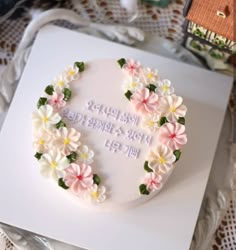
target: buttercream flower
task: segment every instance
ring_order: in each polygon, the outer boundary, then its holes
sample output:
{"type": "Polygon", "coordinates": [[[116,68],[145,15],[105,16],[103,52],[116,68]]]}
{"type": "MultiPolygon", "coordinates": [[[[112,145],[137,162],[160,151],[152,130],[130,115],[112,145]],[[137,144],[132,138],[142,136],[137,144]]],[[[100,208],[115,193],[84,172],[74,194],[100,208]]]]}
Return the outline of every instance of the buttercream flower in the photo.
{"type": "Polygon", "coordinates": [[[161,175],[158,174],[153,172],[148,172],[150,173],[146,173],[143,180],[143,184],[145,184],[148,191],[150,192],[161,189],[162,185],[161,180],[162,182],[162,178],[161,175]]]}
{"type": "Polygon", "coordinates": [[[94,152],[91,150],[85,145],[82,146],[82,147],[78,149],[78,162],[86,163],[87,164],[91,164],[93,162],[94,152]]]}
{"type": "Polygon", "coordinates": [[[65,173],[64,180],[65,184],[75,193],[80,193],[80,192],[89,188],[93,185],[93,177],[92,170],[91,166],[84,164],[79,164],[71,163],[68,168],[65,169],[65,173]]]}
{"type": "Polygon", "coordinates": [[[69,163],[66,157],[62,156],[62,155],[59,151],[55,151],[51,150],[47,153],[43,154],[39,161],[40,167],[40,171],[43,176],[48,177],[58,178],[58,176],[61,176],[61,172],[69,165],[69,163]]]}
{"type": "Polygon", "coordinates": [[[106,197],[106,188],[103,186],[99,186],[95,184],[93,184],[88,190],[86,196],[87,194],[87,198],[93,203],[100,203],[104,201],[105,201],[106,197]]]}
{"type": "Polygon", "coordinates": [[[164,144],[169,147],[173,150],[180,149],[182,146],[183,145],[187,143],[187,137],[185,131],[185,126],[177,122],[173,123],[166,123],[160,127],[160,128],[158,131],[158,138],[160,143],[164,144]]]}
{"type": "Polygon", "coordinates": [[[53,143],[56,148],[62,153],[65,155],[67,155],[74,151],[78,150],[77,149],[80,145],[79,139],[80,137],[80,133],[76,130],[73,128],[71,128],[67,129],[66,127],[62,127],[56,131],[55,139],[53,143]]]}
{"type": "Polygon", "coordinates": [[[172,166],[176,159],[176,158],[174,155],[172,150],[168,147],[164,145],[159,145],[155,150],[151,150],[148,157],[149,166],[155,171],[159,171],[165,173],[170,170],[172,166]]]}
{"type": "Polygon", "coordinates": [[[163,96],[172,95],[174,93],[174,89],[171,85],[171,84],[170,80],[166,79],[164,79],[162,80],[157,82],[157,86],[156,91],[159,95],[163,96]]]}
{"type": "Polygon", "coordinates": [[[140,66],[141,67],[139,62],[137,62],[132,59],[127,59],[125,64],[123,65],[122,69],[126,70],[129,74],[133,76],[138,74],[140,70],[140,66]]]}
{"type": "Polygon", "coordinates": [[[46,152],[44,151],[48,148],[50,141],[51,143],[51,135],[48,131],[43,129],[39,129],[39,130],[34,131],[33,140],[33,146],[36,152],[41,153],[46,152]]]}
{"type": "Polygon", "coordinates": [[[146,128],[150,129],[152,131],[156,130],[159,126],[160,114],[158,113],[155,113],[151,114],[147,114],[144,118],[142,124],[143,127],[146,128]]]}
{"type": "Polygon", "coordinates": [[[131,78],[127,79],[123,86],[123,89],[126,93],[129,89],[132,92],[137,90],[138,89],[143,87],[143,83],[141,82],[140,78],[136,77],[129,77],[131,78]]]}
{"type": "Polygon", "coordinates": [[[57,91],[61,91],[65,88],[68,88],[69,86],[68,81],[62,76],[64,75],[61,75],[57,77],[52,81],[52,84],[57,91]]]}
{"type": "Polygon", "coordinates": [[[66,105],[66,102],[64,100],[64,94],[62,93],[57,93],[55,90],[52,95],[48,97],[48,104],[52,106],[53,107],[55,111],[57,111],[62,108],[66,105]]]}
{"type": "Polygon", "coordinates": [[[48,105],[43,105],[33,113],[33,124],[35,129],[39,129],[41,128],[48,129],[52,127],[54,125],[58,123],[61,119],[60,115],[58,113],[54,113],[53,110],[52,106],[48,105]]]}
{"type": "Polygon", "coordinates": [[[64,79],[66,82],[70,82],[77,79],[79,75],[79,71],[78,67],[77,67],[73,65],[72,67],[72,65],[70,66],[69,66],[65,69],[63,73],[64,79]]]}
{"type": "Polygon", "coordinates": [[[149,113],[153,113],[157,109],[158,101],[158,95],[153,92],[151,92],[146,88],[141,88],[143,89],[139,89],[132,94],[131,99],[130,99],[136,110],[144,114],[149,113]]]}
{"type": "Polygon", "coordinates": [[[143,72],[144,72],[145,82],[148,84],[153,84],[157,82],[158,78],[158,71],[157,69],[145,68],[143,72]]]}
{"type": "Polygon", "coordinates": [[[187,111],[187,107],[186,106],[181,103],[183,103],[183,99],[182,97],[173,95],[174,96],[167,96],[162,98],[160,108],[161,108],[163,112],[163,116],[165,116],[169,122],[173,122],[177,121],[179,117],[183,117],[185,116],[187,111]]]}

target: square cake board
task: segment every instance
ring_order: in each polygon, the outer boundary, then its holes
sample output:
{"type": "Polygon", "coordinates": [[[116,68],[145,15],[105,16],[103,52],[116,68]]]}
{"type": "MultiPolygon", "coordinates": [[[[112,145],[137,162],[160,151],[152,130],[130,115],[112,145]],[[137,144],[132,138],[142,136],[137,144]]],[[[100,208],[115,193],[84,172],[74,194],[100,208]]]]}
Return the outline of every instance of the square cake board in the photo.
{"type": "Polygon", "coordinates": [[[12,225],[75,245],[94,250],[113,250],[130,249],[141,250],[145,249],[154,250],[160,249],[169,250],[185,250],[189,249],[196,222],[212,164],[225,113],[232,84],[232,78],[146,52],[54,26],[46,26],[38,34],[0,135],[0,221],[12,225]],[[187,119],[187,129],[189,141],[180,162],[164,188],[155,198],[140,206],[129,210],[117,212],[102,212],[80,208],[77,202],[58,191],[58,187],[40,176],[33,154],[31,143],[31,115],[38,99],[46,85],[67,65],[79,60],[86,61],[99,58],[121,58],[121,57],[138,59],[143,65],[158,68],[161,75],[171,80],[178,94],[183,97],[188,108],[187,119]]]}

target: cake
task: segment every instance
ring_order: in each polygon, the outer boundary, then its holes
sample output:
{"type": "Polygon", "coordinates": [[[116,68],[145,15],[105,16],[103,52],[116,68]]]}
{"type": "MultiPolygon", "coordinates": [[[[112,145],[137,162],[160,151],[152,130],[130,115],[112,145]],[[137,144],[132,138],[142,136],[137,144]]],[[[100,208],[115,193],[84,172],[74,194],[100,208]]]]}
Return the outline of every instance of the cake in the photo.
{"type": "Polygon", "coordinates": [[[160,191],[173,171],[176,163],[180,159],[182,146],[188,141],[185,130],[185,117],[187,109],[183,102],[183,98],[175,94],[170,80],[162,77],[157,69],[153,69],[143,66],[135,60],[122,58],[118,60],[110,59],[102,59],[86,62],[76,62],[68,67],[45,87],[44,93],[38,98],[37,107],[32,116],[33,124],[33,146],[39,166],[39,171],[44,177],[54,180],[59,189],[66,193],[72,194],[79,204],[93,205],[104,208],[126,208],[138,205],[148,200],[160,191]]]}

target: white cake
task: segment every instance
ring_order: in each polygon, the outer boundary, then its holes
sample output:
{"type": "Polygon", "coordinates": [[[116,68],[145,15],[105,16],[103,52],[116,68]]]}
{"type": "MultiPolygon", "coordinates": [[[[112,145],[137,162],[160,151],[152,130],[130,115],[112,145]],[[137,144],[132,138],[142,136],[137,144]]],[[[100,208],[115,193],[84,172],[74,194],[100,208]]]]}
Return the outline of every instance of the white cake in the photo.
{"type": "Polygon", "coordinates": [[[110,59],[103,59],[84,63],[80,62],[68,67],[46,87],[44,95],[39,99],[38,108],[33,115],[33,143],[35,151],[35,155],[38,160],[41,174],[45,177],[55,179],[60,188],[64,188],[66,193],[72,193],[80,204],[89,204],[106,209],[115,209],[126,208],[138,205],[146,201],[158,193],[163,187],[175,167],[175,162],[179,159],[182,146],[188,141],[185,132],[184,119],[187,109],[182,103],[183,99],[175,94],[169,80],[162,78],[158,70],[142,66],[137,62],[127,59],[114,60],[110,59]]]}

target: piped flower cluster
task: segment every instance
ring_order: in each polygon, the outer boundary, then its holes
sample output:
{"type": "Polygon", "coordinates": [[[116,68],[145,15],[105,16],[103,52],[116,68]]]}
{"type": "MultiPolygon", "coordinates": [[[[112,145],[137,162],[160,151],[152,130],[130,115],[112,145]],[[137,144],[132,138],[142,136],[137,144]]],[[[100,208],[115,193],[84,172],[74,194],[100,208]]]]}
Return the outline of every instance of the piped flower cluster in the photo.
{"type": "Polygon", "coordinates": [[[136,111],[141,115],[143,127],[150,130],[156,134],[158,141],[158,147],[151,149],[144,164],[144,168],[146,173],[139,187],[140,194],[147,195],[156,190],[160,190],[166,177],[168,176],[169,171],[173,169],[174,163],[179,160],[182,146],[187,143],[187,138],[185,130],[185,117],[187,110],[186,106],[183,103],[183,98],[174,94],[174,89],[171,85],[170,80],[161,78],[157,69],[153,69],[144,67],[134,60],[121,58],[117,61],[120,66],[127,76],[123,86],[124,94],[136,111]]]}
{"type": "Polygon", "coordinates": [[[52,178],[57,181],[58,185],[62,188],[71,192],[77,196],[95,203],[103,202],[106,198],[106,190],[104,186],[101,186],[101,180],[99,176],[93,172],[92,163],[93,163],[94,153],[89,147],[81,143],[80,139],[81,133],[74,128],[68,128],[60,115],[61,110],[71,98],[72,94],[70,86],[73,82],[79,78],[81,73],[85,70],[85,64],[82,62],[76,62],[64,70],[61,75],[55,78],[50,85],[45,88],[44,95],[39,98],[37,105],[37,109],[33,114],[33,147],[35,151],[35,156],[37,159],[40,166],[40,171],[43,176],[48,178],[52,178]]]}

